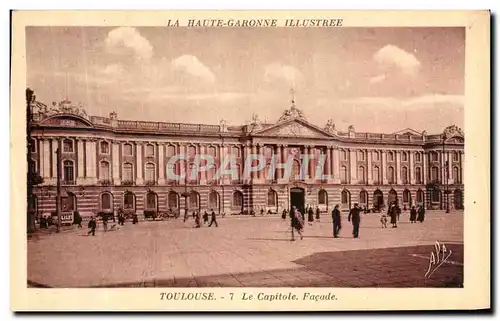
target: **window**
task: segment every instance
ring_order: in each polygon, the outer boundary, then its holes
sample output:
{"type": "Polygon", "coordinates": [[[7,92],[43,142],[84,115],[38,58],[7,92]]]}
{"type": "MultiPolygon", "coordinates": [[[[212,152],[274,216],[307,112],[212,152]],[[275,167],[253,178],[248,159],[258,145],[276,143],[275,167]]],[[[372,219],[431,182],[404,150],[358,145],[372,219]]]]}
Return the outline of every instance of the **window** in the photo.
{"type": "Polygon", "coordinates": [[[453,180],[455,183],[459,183],[459,171],[458,167],[453,167],[453,171],[452,176],[453,180]]]}
{"type": "Polygon", "coordinates": [[[394,184],[395,182],[394,172],[394,168],[392,167],[388,167],[387,171],[387,175],[388,183],[390,184],[394,184]]]}
{"type": "Polygon", "coordinates": [[[217,192],[215,191],[211,191],[209,195],[209,206],[210,210],[220,207],[218,206],[219,200],[219,196],[217,192]]]}
{"type": "Polygon", "coordinates": [[[347,183],[347,167],[345,166],[341,166],[340,171],[340,177],[341,183],[347,183]]]}
{"type": "Polygon", "coordinates": [[[347,190],[343,190],[341,194],[341,201],[342,205],[348,205],[350,201],[350,196],[348,191],[347,190]]]}
{"type": "Polygon", "coordinates": [[[35,160],[31,160],[29,163],[31,173],[36,173],[37,171],[37,162],[35,160]]]}
{"type": "Polygon", "coordinates": [[[267,206],[277,206],[277,193],[273,190],[271,188],[268,192],[267,199],[267,206]]]}
{"type": "Polygon", "coordinates": [[[168,202],[167,206],[169,209],[173,209],[178,208],[179,198],[178,194],[175,192],[171,191],[170,193],[169,191],[167,202],[168,202]]]}
{"type": "Polygon", "coordinates": [[[69,160],[65,160],[63,163],[63,180],[68,184],[74,181],[74,166],[73,161],[69,160]]]}
{"type": "Polygon", "coordinates": [[[358,181],[361,183],[365,183],[365,170],[363,166],[359,166],[358,169],[358,181]]]}
{"type": "Polygon", "coordinates": [[[123,154],[126,156],[132,156],[133,154],[133,149],[131,144],[127,143],[123,145],[123,154]]]}
{"type": "Polygon", "coordinates": [[[320,190],[318,193],[318,204],[323,205],[327,205],[328,197],[327,192],[324,190],[320,190]]]}
{"type": "Polygon", "coordinates": [[[189,197],[189,207],[193,209],[198,209],[199,207],[199,200],[200,196],[199,195],[196,191],[192,191],[189,197]]]}
{"type": "Polygon", "coordinates": [[[407,162],[408,160],[408,156],[407,152],[403,152],[402,155],[402,160],[403,162],[407,162]]]}
{"type": "Polygon", "coordinates": [[[379,159],[380,156],[378,151],[373,151],[373,155],[372,157],[374,161],[379,161],[380,157],[379,159]]]}
{"type": "Polygon", "coordinates": [[[124,204],[123,208],[126,209],[131,209],[131,210],[135,209],[135,195],[131,192],[125,192],[124,197],[124,204]]]}
{"type": "Polygon", "coordinates": [[[235,178],[233,175],[233,179],[237,179],[236,180],[241,178],[241,168],[240,164],[236,164],[235,166],[235,170],[233,171],[233,174],[237,175],[236,176],[235,178]]]}
{"type": "Polygon", "coordinates": [[[239,147],[233,147],[232,150],[232,156],[237,157],[241,157],[241,151],[239,147]]]}
{"type": "Polygon", "coordinates": [[[408,171],[407,167],[402,166],[404,167],[402,167],[401,175],[401,179],[403,184],[408,184],[408,171]]]}
{"type": "Polygon", "coordinates": [[[458,152],[454,151],[453,154],[453,161],[455,161],[455,162],[459,160],[459,156],[458,152]]]}
{"type": "Polygon", "coordinates": [[[109,143],[105,141],[101,141],[103,142],[100,142],[100,153],[103,154],[109,154],[109,143]]]}
{"type": "Polygon", "coordinates": [[[73,141],[69,139],[65,139],[63,142],[63,152],[66,153],[73,153],[74,151],[73,141]]]}
{"type": "Polygon", "coordinates": [[[373,179],[375,183],[379,183],[380,181],[380,171],[378,166],[375,166],[373,169],[373,179]]]}
{"type": "Polygon", "coordinates": [[[415,161],[417,162],[421,162],[421,153],[417,152],[415,154],[415,161]]]}
{"type": "Polygon", "coordinates": [[[440,191],[438,189],[434,189],[433,191],[432,189],[431,198],[432,202],[440,202],[440,191]]]}
{"type": "Polygon", "coordinates": [[[176,153],[176,147],[173,145],[168,145],[167,148],[167,156],[170,157],[174,156],[176,153]]]}
{"type": "Polygon", "coordinates": [[[266,146],[264,152],[264,156],[267,158],[271,158],[273,154],[273,148],[270,146],[266,146]]]}
{"type": "Polygon", "coordinates": [[[76,197],[73,193],[69,192],[68,192],[66,197],[62,197],[61,200],[61,210],[65,212],[69,212],[76,211],[76,197]]]}
{"type": "Polygon", "coordinates": [[[145,166],[145,181],[148,182],[155,182],[156,180],[155,169],[155,165],[152,163],[147,163],[145,166]]]}
{"type": "Polygon", "coordinates": [[[156,210],[157,208],[157,197],[156,193],[152,192],[148,192],[146,196],[146,209],[151,210],[156,210]]]}
{"type": "Polygon", "coordinates": [[[360,161],[364,161],[365,157],[364,151],[358,151],[358,160],[360,161]]]}
{"type": "Polygon", "coordinates": [[[424,193],[420,188],[417,192],[417,198],[416,196],[417,202],[418,203],[423,203],[424,201],[424,193]]]}
{"type": "Polygon", "coordinates": [[[431,181],[439,181],[439,168],[437,166],[433,166],[431,169],[431,181]]]}
{"type": "Polygon", "coordinates": [[[208,154],[212,156],[212,157],[216,157],[216,148],[212,146],[208,147],[208,154]]]}
{"type": "Polygon", "coordinates": [[[431,152],[431,161],[438,161],[438,153],[436,152],[431,152]]]}
{"type": "Polygon", "coordinates": [[[394,162],[394,153],[391,151],[389,151],[387,155],[388,159],[388,161],[392,162],[393,160],[394,162]]]}
{"type": "Polygon", "coordinates": [[[416,167],[415,170],[415,179],[417,184],[421,184],[422,182],[421,169],[420,167],[416,167]]]}
{"type": "Polygon", "coordinates": [[[196,147],[194,146],[189,146],[188,149],[188,158],[194,158],[196,155],[196,147]]]}
{"type": "Polygon", "coordinates": [[[106,192],[107,193],[102,193],[100,199],[101,206],[101,210],[111,210],[112,208],[112,198],[111,194],[106,192]]]}
{"type": "Polygon", "coordinates": [[[110,167],[109,162],[105,161],[102,161],[100,164],[99,172],[99,176],[101,180],[109,180],[110,178],[110,167]]]}
{"type": "Polygon", "coordinates": [[[216,179],[217,170],[217,166],[215,164],[211,164],[208,169],[207,172],[207,180],[210,182],[216,179]]]}
{"type": "Polygon", "coordinates": [[[126,181],[133,181],[133,168],[131,163],[125,163],[123,166],[123,180],[126,181]]]}
{"type": "Polygon", "coordinates": [[[346,150],[341,150],[341,160],[347,160],[347,154],[346,150]]]}
{"type": "Polygon", "coordinates": [[[243,205],[243,194],[239,191],[235,191],[233,194],[233,198],[232,202],[234,207],[242,207],[243,205]]]}
{"type": "Polygon", "coordinates": [[[30,141],[30,145],[29,147],[31,148],[31,152],[34,153],[38,152],[37,151],[37,143],[35,139],[31,139],[30,141]]]}
{"type": "Polygon", "coordinates": [[[150,144],[147,144],[146,147],[146,152],[145,150],[146,157],[154,157],[155,152],[155,148],[154,145],[150,144]]]}
{"type": "Polygon", "coordinates": [[[360,204],[367,204],[368,202],[368,195],[366,191],[362,190],[360,193],[359,199],[360,204]]]}
{"type": "Polygon", "coordinates": [[[403,192],[403,203],[409,203],[410,201],[410,197],[411,199],[410,191],[406,189],[403,192]]]}

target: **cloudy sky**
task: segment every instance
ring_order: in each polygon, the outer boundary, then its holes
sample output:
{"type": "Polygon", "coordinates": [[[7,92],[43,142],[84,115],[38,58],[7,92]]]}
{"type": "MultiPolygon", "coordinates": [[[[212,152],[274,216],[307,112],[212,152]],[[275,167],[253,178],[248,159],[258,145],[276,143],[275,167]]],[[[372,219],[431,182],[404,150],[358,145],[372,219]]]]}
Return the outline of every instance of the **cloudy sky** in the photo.
{"type": "Polygon", "coordinates": [[[245,124],[255,111],[263,121],[274,123],[290,104],[290,89],[294,87],[296,104],[303,111],[310,122],[322,128],[330,117],[339,129],[345,129],[352,124],[357,131],[392,132],[408,127],[421,131],[440,132],[448,125],[455,124],[463,128],[465,31],[461,28],[263,28],[256,29],[224,28],[197,29],[153,27],[149,28],[27,27],[27,85],[35,90],[38,100],[47,104],[64,99],[82,103],[88,114],[105,116],[116,110],[120,119],[217,124],[222,117],[231,125],[245,124]]]}

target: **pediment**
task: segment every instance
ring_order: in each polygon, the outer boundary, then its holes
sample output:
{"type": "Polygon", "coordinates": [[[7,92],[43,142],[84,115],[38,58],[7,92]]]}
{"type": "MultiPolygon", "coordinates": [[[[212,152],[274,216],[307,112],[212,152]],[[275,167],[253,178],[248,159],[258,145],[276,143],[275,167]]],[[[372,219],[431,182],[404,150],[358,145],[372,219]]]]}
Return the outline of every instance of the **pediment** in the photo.
{"type": "Polygon", "coordinates": [[[60,127],[83,128],[89,128],[93,127],[92,123],[82,117],[77,116],[72,114],[59,114],[57,115],[51,116],[44,119],[40,124],[41,126],[60,127]]]}
{"type": "Polygon", "coordinates": [[[295,137],[318,138],[325,138],[325,139],[333,137],[332,135],[322,130],[321,129],[302,120],[295,119],[290,121],[279,123],[278,124],[254,133],[253,136],[264,136],[287,137],[295,137]]]}
{"type": "Polygon", "coordinates": [[[422,136],[422,133],[419,132],[410,128],[405,128],[405,129],[392,133],[392,134],[404,136],[422,136]]]}
{"type": "Polygon", "coordinates": [[[455,136],[454,137],[448,138],[445,142],[449,144],[462,144],[464,143],[464,139],[463,137],[455,136]]]}

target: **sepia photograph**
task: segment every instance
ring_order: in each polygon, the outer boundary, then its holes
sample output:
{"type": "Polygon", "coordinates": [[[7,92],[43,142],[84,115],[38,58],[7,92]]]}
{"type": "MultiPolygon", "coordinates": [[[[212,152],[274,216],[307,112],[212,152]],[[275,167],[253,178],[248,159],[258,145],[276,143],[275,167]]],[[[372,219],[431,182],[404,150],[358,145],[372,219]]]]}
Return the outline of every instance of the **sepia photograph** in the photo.
{"type": "MultiPolygon", "coordinates": [[[[15,184],[24,186],[25,225],[17,224],[25,243],[24,262],[26,291],[85,288],[108,292],[113,289],[154,288],[156,301],[244,301],[332,303],[342,299],[334,289],[454,289],[462,292],[467,285],[464,270],[473,268],[463,249],[474,244],[466,236],[466,215],[485,220],[484,232],[489,233],[489,210],[481,214],[466,201],[466,195],[478,184],[466,172],[476,139],[469,135],[483,125],[466,122],[466,80],[467,26],[351,26],[343,14],[270,17],[232,15],[226,12],[225,16],[167,16],[158,24],[23,25],[23,82],[17,86],[18,107],[26,113],[17,120],[27,135],[17,138],[26,148],[12,166],[25,161],[26,184],[20,180],[15,184]],[[236,288],[231,292],[212,292],[210,288],[236,288]]],[[[487,249],[482,255],[490,262],[487,249]]],[[[485,104],[475,110],[488,110],[485,104]]]]}

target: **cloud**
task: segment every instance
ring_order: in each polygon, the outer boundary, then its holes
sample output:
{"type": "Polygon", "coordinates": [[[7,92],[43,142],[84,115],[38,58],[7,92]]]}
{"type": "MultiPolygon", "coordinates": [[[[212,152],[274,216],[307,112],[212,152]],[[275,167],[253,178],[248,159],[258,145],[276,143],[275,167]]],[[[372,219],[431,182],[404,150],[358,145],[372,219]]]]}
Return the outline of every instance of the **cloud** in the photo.
{"type": "Polygon", "coordinates": [[[403,73],[407,75],[412,76],[416,75],[419,71],[420,67],[420,63],[414,55],[403,50],[396,46],[392,45],[386,45],[374,54],[374,60],[381,65],[395,66],[399,68],[403,73]]]}
{"type": "Polygon", "coordinates": [[[293,86],[300,82],[304,79],[302,74],[299,70],[294,67],[290,65],[286,65],[278,63],[273,63],[266,66],[265,69],[264,77],[266,81],[272,82],[276,80],[284,80],[289,85],[293,86]]]}
{"type": "Polygon", "coordinates": [[[437,105],[449,104],[450,105],[464,105],[464,96],[458,95],[431,94],[405,99],[399,99],[391,97],[361,97],[353,99],[347,99],[341,100],[341,103],[356,105],[364,105],[376,107],[384,107],[394,109],[400,109],[403,107],[419,107],[423,108],[434,107],[437,105]]]}
{"type": "Polygon", "coordinates": [[[372,77],[368,80],[373,84],[378,83],[386,79],[386,75],[384,74],[380,74],[380,75],[372,77]]]}
{"type": "Polygon", "coordinates": [[[149,41],[141,35],[137,29],[130,27],[120,27],[110,31],[105,41],[106,46],[111,49],[115,49],[118,47],[123,46],[133,50],[136,58],[142,61],[148,61],[152,58],[153,54],[153,48],[149,41]]]}
{"type": "Polygon", "coordinates": [[[200,62],[198,58],[192,55],[184,55],[177,58],[172,61],[172,65],[175,70],[181,70],[189,74],[200,78],[212,83],[217,79],[210,69],[201,62],[200,62]]]}

